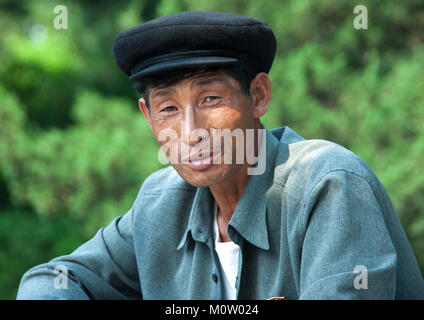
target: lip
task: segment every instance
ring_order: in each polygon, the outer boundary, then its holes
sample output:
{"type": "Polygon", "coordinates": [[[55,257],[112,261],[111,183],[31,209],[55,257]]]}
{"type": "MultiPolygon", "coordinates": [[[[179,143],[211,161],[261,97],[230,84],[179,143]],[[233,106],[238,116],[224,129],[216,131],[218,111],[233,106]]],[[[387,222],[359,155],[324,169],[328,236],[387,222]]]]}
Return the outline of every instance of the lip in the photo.
{"type": "Polygon", "coordinates": [[[189,167],[195,170],[196,170],[200,171],[205,170],[212,166],[214,163],[214,159],[221,155],[221,152],[216,152],[218,153],[212,153],[208,155],[210,156],[200,158],[200,159],[191,160],[191,158],[188,162],[189,167]]]}

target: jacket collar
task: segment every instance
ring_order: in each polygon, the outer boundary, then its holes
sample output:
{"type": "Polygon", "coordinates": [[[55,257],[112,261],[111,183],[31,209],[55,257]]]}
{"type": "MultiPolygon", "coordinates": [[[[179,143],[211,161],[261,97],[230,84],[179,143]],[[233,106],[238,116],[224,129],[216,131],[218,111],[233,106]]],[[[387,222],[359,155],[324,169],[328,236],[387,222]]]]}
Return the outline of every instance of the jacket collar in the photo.
{"type": "MultiPolygon", "coordinates": [[[[262,141],[259,156],[259,160],[262,154],[266,154],[264,161],[266,165],[265,170],[262,174],[254,175],[250,175],[242,196],[237,205],[234,213],[229,223],[229,236],[236,242],[237,235],[233,234],[234,230],[246,240],[252,244],[264,250],[269,250],[269,245],[266,218],[267,204],[269,196],[269,190],[273,183],[275,158],[278,150],[279,141],[264,125],[263,127],[266,131],[262,141]]],[[[197,189],[192,205],[188,224],[177,250],[181,250],[191,233],[191,239],[206,243],[209,239],[213,239],[213,211],[214,199],[208,187],[201,187],[197,189]]]]}
{"type": "Polygon", "coordinates": [[[188,224],[180,243],[177,248],[178,251],[183,247],[187,240],[190,234],[192,239],[198,241],[206,243],[213,235],[212,230],[213,209],[214,201],[213,197],[208,187],[198,187],[192,205],[188,224]]]}

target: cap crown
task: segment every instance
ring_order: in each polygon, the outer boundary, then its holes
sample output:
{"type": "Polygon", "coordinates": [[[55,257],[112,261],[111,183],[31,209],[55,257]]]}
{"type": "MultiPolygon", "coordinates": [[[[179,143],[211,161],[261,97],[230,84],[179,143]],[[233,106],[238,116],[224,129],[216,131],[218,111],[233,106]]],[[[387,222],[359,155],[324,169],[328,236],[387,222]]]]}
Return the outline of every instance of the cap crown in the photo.
{"type": "MultiPolygon", "coordinates": [[[[252,64],[258,71],[269,72],[273,61],[276,49],[276,40],[271,28],[263,21],[255,18],[220,12],[190,11],[160,17],[129,29],[118,34],[114,41],[113,50],[117,65],[124,73],[133,79],[146,74],[146,70],[153,70],[157,72],[163,70],[162,66],[167,69],[190,66],[191,61],[187,58],[200,57],[215,57],[229,57],[241,62],[252,64]]],[[[220,64],[216,60],[214,64],[220,64]]]]}

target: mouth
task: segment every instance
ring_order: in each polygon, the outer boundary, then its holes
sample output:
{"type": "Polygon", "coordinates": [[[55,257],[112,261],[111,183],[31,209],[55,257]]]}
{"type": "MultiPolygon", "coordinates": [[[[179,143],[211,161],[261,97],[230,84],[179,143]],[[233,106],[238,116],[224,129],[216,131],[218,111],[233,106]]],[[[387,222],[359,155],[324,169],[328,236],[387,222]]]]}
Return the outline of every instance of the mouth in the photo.
{"type": "Polygon", "coordinates": [[[190,156],[188,161],[187,162],[189,167],[195,170],[202,171],[200,170],[205,170],[210,167],[215,163],[219,163],[215,161],[221,154],[221,152],[217,152],[215,153],[210,153],[207,155],[200,158],[199,158],[195,156],[192,157],[190,156]]]}

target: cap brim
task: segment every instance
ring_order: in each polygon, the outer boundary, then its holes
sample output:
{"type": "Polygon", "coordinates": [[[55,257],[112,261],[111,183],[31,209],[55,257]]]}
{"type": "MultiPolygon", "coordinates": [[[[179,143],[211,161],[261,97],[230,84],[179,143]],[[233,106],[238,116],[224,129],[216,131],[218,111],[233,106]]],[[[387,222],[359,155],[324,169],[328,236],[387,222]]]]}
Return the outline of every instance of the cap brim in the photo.
{"type": "Polygon", "coordinates": [[[145,76],[153,74],[177,69],[181,69],[193,67],[221,66],[235,64],[239,62],[238,58],[230,57],[208,56],[202,57],[189,57],[176,59],[155,64],[141,70],[137,72],[130,76],[130,80],[137,80],[145,76]]]}

